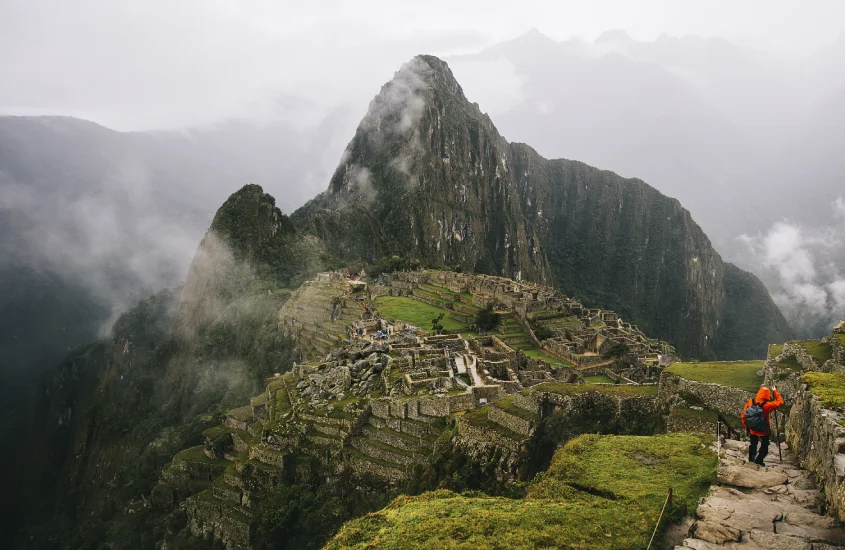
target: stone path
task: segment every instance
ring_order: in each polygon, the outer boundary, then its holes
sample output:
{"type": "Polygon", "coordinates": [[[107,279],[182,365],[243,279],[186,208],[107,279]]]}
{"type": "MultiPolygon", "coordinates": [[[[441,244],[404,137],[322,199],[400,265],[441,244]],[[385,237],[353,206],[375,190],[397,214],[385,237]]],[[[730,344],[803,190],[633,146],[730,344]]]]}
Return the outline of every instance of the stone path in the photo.
{"type": "Polygon", "coordinates": [[[464,355],[459,353],[455,355],[455,363],[457,370],[457,374],[466,374],[467,372],[466,364],[464,355]]]}
{"type": "Polygon", "coordinates": [[[476,356],[472,356],[470,365],[469,369],[473,380],[473,385],[480,386],[484,385],[484,383],[477,371],[476,364],[477,366],[477,360],[476,356]]]}
{"type": "Polygon", "coordinates": [[[698,508],[690,534],[675,550],[710,550],[721,549],[764,550],[829,550],[845,548],[845,530],[830,516],[820,515],[824,500],[809,472],[800,468],[786,444],[782,444],[783,462],[779,460],[777,446],[772,442],[764,467],[747,462],[748,442],[725,440],[718,468],[718,485],[713,486],[698,508]]]}

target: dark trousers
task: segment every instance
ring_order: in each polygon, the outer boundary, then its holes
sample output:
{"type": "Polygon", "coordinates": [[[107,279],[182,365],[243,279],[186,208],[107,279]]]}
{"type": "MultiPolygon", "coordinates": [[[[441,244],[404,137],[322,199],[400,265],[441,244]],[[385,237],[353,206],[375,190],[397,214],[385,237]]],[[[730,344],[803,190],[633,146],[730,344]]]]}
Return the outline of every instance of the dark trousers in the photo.
{"type": "Polygon", "coordinates": [[[769,435],[763,436],[759,436],[749,433],[750,438],[749,455],[749,461],[751,461],[761,465],[764,463],[764,459],[767,455],[769,450],[769,435]],[[757,449],[759,440],[760,446],[759,455],[757,449]]]}

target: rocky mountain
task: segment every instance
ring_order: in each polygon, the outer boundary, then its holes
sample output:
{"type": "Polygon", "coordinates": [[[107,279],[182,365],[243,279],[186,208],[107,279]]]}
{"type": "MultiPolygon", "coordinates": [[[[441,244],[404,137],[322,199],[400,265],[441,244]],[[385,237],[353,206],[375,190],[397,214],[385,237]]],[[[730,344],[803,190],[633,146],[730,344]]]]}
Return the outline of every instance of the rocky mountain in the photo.
{"type": "Polygon", "coordinates": [[[470,103],[446,63],[431,56],[419,56],[403,67],[373,100],[330,183],[328,190],[291,215],[295,225],[320,238],[334,256],[349,261],[375,262],[386,255],[414,256],[427,264],[550,283],[594,305],[613,308],[649,332],[676,345],[682,354],[702,358],[763,356],[768,342],[788,338],[789,328],[760,281],[723,261],[699,226],[677,200],[666,197],[647,184],[569,160],[546,160],[528,145],[508,143],[477,104],[470,103]]]}
{"type": "MultiPolygon", "coordinates": [[[[26,525],[20,536],[38,547],[78,547],[91,540],[119,546],[151,547],[167,533],[186,533],[184,509],[163,512],[147,497],[175,452],[198,442],[202,431],[228,419],[230,411],[265,389],[266,377],[287,371],[303,350],[327,350],[346,334],[343,315],[368,309],[344,305],[314,285],[295,290],[316,272],[354,262],[377,266],[384,260],[492,274],[550,284],[593,307],[612,308],[645,332],[674,344],[682,354],[699,357],[762,355],[768,342],[787,339],[788,328],[757,279],[723,262],[686,209],[639,180],[628,180],[572,160],[546,160],[527,145],[508,143],[478,106],[469,102],[446,64],[435,57],[419,56],[402,68],[374,99],[324,193],[287,218],[260,186],[248,185],[230,197],[217,212],[194,257],[183,288],[154,295],[118,318],[109,336],[78,349],[65,358],[24,413],[6,426],[4,441],[15,441],[13,454],[4,455],[0,470],[11,475],[8,501],[20,504],[3,518],[12,526],[26,525]],[[310,319],[317,308],[329,310],[332,334],[320,334],[310,319]],[[293,302],[300,304],[285,317],[282,305],[293,302]],[[303,300],[288,300],[293,290],[303,300]]],[[[343,481],[329,490],[299,486],[278,497],[289,508],[314,510],[314,515],[338,518],[358,514],[373,504],[348,497],[355,487],[343,481]]],[[[448,461],[426,481],[459,469],[477,480],[486,478],[475,463],[448,461]]],[[[293,520],[273,517],[265,522],[277,526],[293,520]]],[[[445,288],[442,299],[459,295],[445,288]]]]}
{"type": "Polygon", "coordinates": [[[3,515],[2,534],[14,533],[17,524],[29,526],[18,545],[40,547],[81,547],[86,540],[106,540],[150,546],[167,527],[143,515],[143,497],[156,481],[162,464],[216,420],[216,415],[253,395],[266,377],[296,359],[293,342],[278,329],[278,311],[290,291],[302,281],[300,270],[319,262],[319,250],[308,236],[300,236],[262,188],[250,184],[231,196],[218,211],[198,249],[183,289],[160,291],[118,318],[108,337],[90,343],[70,353],[37,392],[37,396],[1,432],[4,449],[15,449],[2,457],[3,482],[16,504],[3,515]],[[47,522],[51,529],[38,529],[47,522]]]}

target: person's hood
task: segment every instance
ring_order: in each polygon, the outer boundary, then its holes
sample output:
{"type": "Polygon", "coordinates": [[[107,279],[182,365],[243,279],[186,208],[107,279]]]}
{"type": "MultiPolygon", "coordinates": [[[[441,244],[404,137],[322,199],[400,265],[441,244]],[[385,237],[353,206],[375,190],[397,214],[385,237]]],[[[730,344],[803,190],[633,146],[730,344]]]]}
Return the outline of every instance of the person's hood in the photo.
{"type": "Polygon", "coordinates": [[[773,400],[770,390],[766,387],[761,387],[758,391],[755,399],[757,403],[761,403],[773,400]]]}

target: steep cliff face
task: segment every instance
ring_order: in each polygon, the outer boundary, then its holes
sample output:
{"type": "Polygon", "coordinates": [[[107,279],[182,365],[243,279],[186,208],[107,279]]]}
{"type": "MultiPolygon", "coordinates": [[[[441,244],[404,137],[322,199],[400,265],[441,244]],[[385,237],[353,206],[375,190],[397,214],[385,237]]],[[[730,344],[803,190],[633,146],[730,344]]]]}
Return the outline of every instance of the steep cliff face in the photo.
{"type": "Polygon", "coordinates": [[[751,275],[725,266],[706,236],[678,201],[665,196],[638,179],[629,179],[570,160],[546,160],[525,144],[509,144],[497,131],[491,120],[467,100],[445,62],[431,56],[419,56],[404,66],[372,102],[331,181],[328,190],[293,214],[293,223],[321,239],[333,255],[348,261],[373,261],[386,255],[414,256],[431,266],[445,266],[553,284],[593,305],[615,309],[648,332],[675,344],[682,354],[700,358],[763,357],[768,342],[789,339],[789,328],[762,285],[751,275]]]}
{"type": "Polygon", "coordinates": [[[404,66],[372,102],[331,181],[328,190],[292,215],[294,222],[323,238],[332,252],[342,257],[374,260],[388,254],[414,255],[430,266],[453,266],[512,277],[546,281],[550,274],[538,235],[526,224],[521,202],[521,190],[514,185],[511,148],[477,106],[469,103],[445,63],[433,57],[419,57],[404,66]]]}

